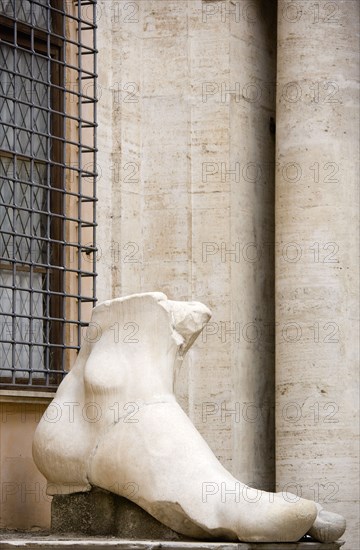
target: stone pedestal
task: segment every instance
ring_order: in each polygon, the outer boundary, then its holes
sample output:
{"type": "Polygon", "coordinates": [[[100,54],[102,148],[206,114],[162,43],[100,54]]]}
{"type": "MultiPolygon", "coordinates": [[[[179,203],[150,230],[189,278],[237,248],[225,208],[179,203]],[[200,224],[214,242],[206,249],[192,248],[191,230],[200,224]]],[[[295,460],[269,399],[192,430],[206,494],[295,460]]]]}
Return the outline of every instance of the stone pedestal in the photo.
{"type": "MultiPolygon", "coordinates": [[[[47,548],[57,548],[56,543],[71,538],[72,546],[98,549],[109,546],[126,550],[156,550],[160,548],[174,550],[253,550],[257,549],[268,550],[338,550],[344,542],[340,541],[333,543],[318,543],[309,539],[294,543],[244,543],[215,541],[204,541],[192,540],[181,535],[163,525],[134,503],[127,499],[106,491],[94,487],[90,492],[65,495],[57,495],[53,497],[51,513],[51,527],[52,535],[46,539],[47,548]],[[50,541],[55,544],[49,546],[50,541]],[[106,539],[99,539],[106,536],[106,539]]],[[[42,546],[45,539],[41,537],[36,541],[32,541],[31,547],[42,546]]]]}
{"type": "Polygon", "coordinates": [[[162,524],[137,505],[129,500],[107,491],[94,487],[90,492],[68,494],[70,495],[57,495],[53,497],[51,509],[51,529],[53,533],[73,533],[79,535],[101,535],[114,536],[124,539],[139,540],[146,539],[170,541],[189,540],[184,536],[179,534],[162,524]]]}

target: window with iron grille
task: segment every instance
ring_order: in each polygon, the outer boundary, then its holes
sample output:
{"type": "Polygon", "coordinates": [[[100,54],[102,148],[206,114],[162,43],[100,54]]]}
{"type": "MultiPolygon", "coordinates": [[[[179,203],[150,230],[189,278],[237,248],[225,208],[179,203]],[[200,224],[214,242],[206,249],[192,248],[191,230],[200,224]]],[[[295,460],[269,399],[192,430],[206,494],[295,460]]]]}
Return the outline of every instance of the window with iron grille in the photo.
{"type": "Polygon", "coordinates": [[[82,329],[95,302],[96,152],[96,107],[95,90],[96,68],[96,0],[0,0],[0,305],[0,387],[14,389],[55,389],[69,369],[80,346],[82,329]]]}

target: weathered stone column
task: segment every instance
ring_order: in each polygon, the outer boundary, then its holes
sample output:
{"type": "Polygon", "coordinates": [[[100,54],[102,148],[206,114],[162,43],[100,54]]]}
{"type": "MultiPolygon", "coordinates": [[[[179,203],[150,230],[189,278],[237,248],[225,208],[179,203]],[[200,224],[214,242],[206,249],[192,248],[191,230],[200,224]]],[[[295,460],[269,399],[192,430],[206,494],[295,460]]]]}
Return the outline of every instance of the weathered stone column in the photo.
{"type": "Polygon", "coordinates": [[[355,418],[358,410],[358,202],[357,173],[359,154],[359,128],[357,84],[359,57],[358,47],[359,3],[354,1],[318,2],[279,0],[278,11],[276,231],[276,394],[277,400],[276,423],[276,458],[277,490],[285,489],[320,502],[330,510],[343,514],[347,518],[346,549],[359,548],[356,526],[357,502],[359,497],[357,443],[358,423],[355,418]]]}

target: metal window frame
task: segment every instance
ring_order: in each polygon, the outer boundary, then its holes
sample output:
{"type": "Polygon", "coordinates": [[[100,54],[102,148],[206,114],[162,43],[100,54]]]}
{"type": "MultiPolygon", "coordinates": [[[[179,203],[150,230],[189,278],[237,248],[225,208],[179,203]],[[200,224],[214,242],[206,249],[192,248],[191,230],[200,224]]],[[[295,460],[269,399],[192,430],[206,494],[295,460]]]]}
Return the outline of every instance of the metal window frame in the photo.
{"type": "MultiPolygon", "coordinates": [[[[30,155],[20,155],[15,151],[0,149],[0,157],[12,158],[15,168],[17,159],[29,161],[32,175],[35,162],[46,165],[47,181],[43,183],[13,178],[7,178],[17,184],[22,183],[30,186],[32,201],[34,190],[41,188],[46,197],[46,208],[40,211],[31,207],[15,207],[30,217],[35,213],[46,217],[46,235],[28,236],[15,231],[15,224],[10,232],[2,232],[10,236],[13,242],[19,237],[25,237],[42,242],[47,251],[44,262],[25,261],[17,257],[13,245],[13,258],[0,259],[0,269],[12,274],[12,286],[1,285],[12,292],[21,291],[16,285],[16,273],[28,272],[30,288],[22,291],[30,293],[30,304],[34,290],[31,282],[34,273],[43,273],[44,288],[35,291],[43,296],[43,315],[37,316],[29,314],[16,313],[14,304],[11,315],[2,312],[0,302],[0,321],[11,316],[11,338],[1,338],[0,343],[12,345],[12,367],[0,365],[10,376],[0,376],[0,389],[50,391],[56,388],[68,371],[74,355],[80,348],[83,327],[87,327],[85,305],[93,306],[96,302],[96,161],[97,145],[96,138],[97,118],[96,79],[97,75],[96,58],[96,0],[47,0],[47,28],[39,28],[32,24],[33,18],[31,12],[28,23],[15,14],[15,0],[12,0],[13,14],[2,14],[0,0],[0,29],[6,29],[0,42],[14,48],[14,53],[25,51],[33,56],[45,59],[51,70],[50,83],[51,103],[46,106],[36,105],[36,109],[44,112],[48,122],[47,133],[35,133],[51,142],[51,150],[45,162],[33,155],[32,146],[30,155]],[[33,319],[41,320],[45,339],[41,342],[33,341],[31,331],[27,341],[16,339],[16,319],[28,318],[30,328],[33,319]],[[27,368],[16,366],[15,346],[28,346],[29,364],[27,368]],[[43,349],[45,367],[39,368],[32,361],[32,349],[35,345],[43,349]],[[67,112],[68,101],[73,101],[74,112],[67,112]],[[78,235],[76,239],[69,238],[70,228],[78,235]],[[76,75],[75,83],[67,80],[70,73],[76,75]],[[89,82],[94,93],[89,95],[89,82]],[[13,42],[8,40],[12,32],[13,42]],[[66,305],[71,301],[72,307],[66,305]]],[[[34,104],[32,92],[30,102],[16,99],[17,104],[23,104],[32,111],[34,104]]],[[[44,6],[40,0],[30,0],[30,10],[34,4],[44,6]]],[[[15,124],[7,124],[17,131],[22,129],[15,124]]],[[[2,204],[14,210],[15,205],[2,204]]],[[[31,78],[31,87],[38,81],[31,78]]],[[[14,71],[8,70],[9,75],[14,76],[14,71]]],[[[35,132],[31,130],[31,140],[35,132]]]]}

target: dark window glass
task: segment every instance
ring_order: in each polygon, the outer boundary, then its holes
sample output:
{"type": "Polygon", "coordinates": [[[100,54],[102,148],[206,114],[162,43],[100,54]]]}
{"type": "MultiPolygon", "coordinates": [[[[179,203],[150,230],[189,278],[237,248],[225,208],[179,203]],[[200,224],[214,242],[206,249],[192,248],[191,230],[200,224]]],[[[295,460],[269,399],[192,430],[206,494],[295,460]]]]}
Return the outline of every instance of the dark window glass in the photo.
{"type": "Polygon", "coordinates": [[[35,386],[45,389],[56,387],[66,373],[81,342],[81,327],[86,325],[87,306],[95,304],[95,246],[96,120],[95,79],[96,75],[95,18],[96,1],[30,0],[0,0],[0,295],[0,386],[21,389],[35,386]]]}

